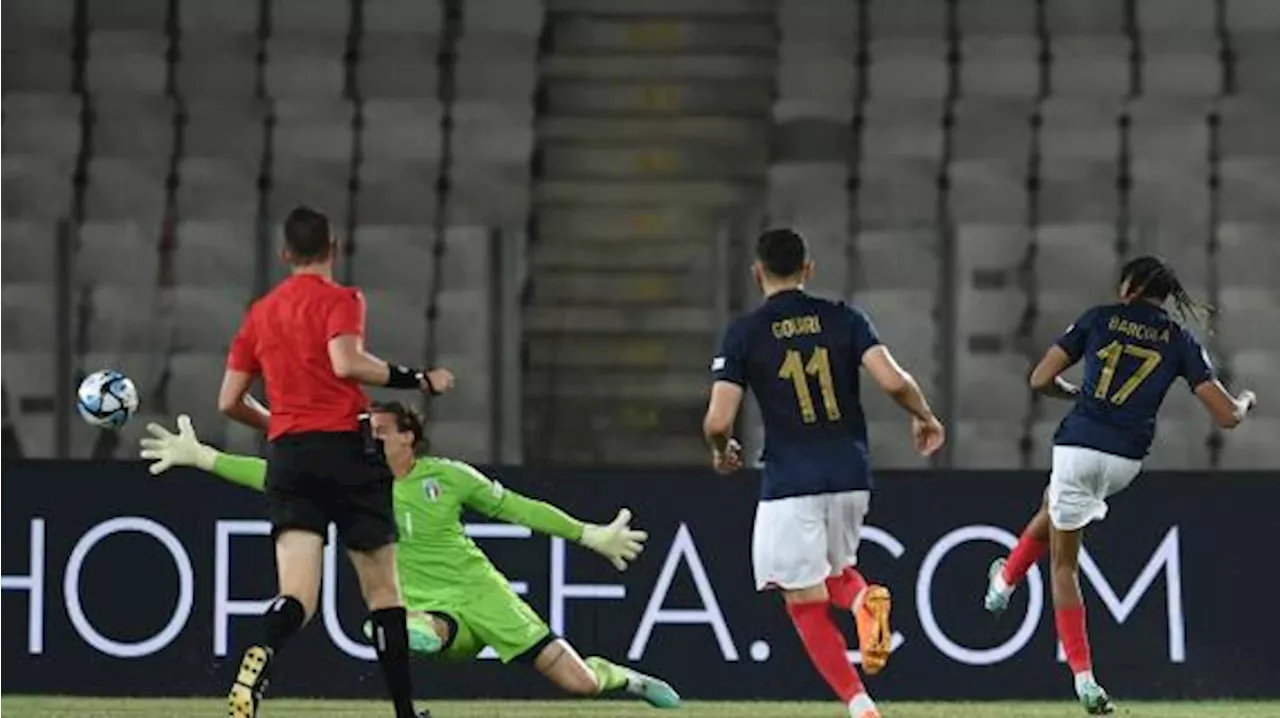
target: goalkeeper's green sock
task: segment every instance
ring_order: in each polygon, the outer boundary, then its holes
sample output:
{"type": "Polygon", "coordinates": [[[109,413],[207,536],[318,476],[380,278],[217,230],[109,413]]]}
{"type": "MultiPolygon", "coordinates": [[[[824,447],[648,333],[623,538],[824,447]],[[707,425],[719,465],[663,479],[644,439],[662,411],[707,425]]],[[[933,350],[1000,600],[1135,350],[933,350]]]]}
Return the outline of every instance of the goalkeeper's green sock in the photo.
{"type": "Polygon", "coordinates": [[[633,670],[619,666],[603,658],[592,656],[585,659],[586,663],[596,676],[599,684],[601,694],[614,690],[623,689],[631,695],[639,698],[658,708],[678,708],[681,700],[678,694],[670,685],[659,679],[639,673],[633,670]]]}
{"type": "Polygon", "coordinates": [[[596,656],[586,657],[585,662],[595,675],[600,688],[601,694],[627,687],[629,673],[623,668],[603,658],[596,656]]]}

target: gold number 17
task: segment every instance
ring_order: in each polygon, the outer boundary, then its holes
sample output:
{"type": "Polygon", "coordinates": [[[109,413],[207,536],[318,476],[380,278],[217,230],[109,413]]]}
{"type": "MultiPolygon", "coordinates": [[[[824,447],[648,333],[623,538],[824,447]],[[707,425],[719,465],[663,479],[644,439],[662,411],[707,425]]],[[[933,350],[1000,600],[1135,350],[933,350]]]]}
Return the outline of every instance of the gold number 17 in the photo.
{"type": "Polygon", "coordinates": [[[815,347],[813,354],[806,364],[799,350],[788,349],[778,374],[779,378],[792,381],[797,397],[804,423],[815,423],[818,418],[808,380],[809,375],[817,376],[827,419],[832,422],[840,421],[841,413],[836,395],[827,347],[815,347]]]}
{"type": "Polygon", "coordinates": [[[1111,404],[1123,405],[1137,389],[1154,371],[1161,362],[1162,356],[1158,351],[1130,344],[1122,344],[1118,341],[1114,341],[1097,352],[1097,356],[1105,361],[1094,396],[1099,399],[1106,398],[1114,378],[1121,356],[1126,354],[1140,358],[1144,361],[1110,398],[1111,404]]]}

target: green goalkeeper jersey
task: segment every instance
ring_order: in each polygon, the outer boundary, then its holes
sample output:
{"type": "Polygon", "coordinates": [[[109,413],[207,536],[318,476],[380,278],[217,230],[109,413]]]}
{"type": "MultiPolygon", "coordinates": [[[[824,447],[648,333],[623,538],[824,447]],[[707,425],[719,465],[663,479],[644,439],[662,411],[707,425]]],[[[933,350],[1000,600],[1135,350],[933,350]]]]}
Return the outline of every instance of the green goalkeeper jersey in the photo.
{"type": "MultiPolygon", "coordinates": [[[[575,542],[581,539],[584,524],[550,504],[524,497],[462,462],[436,457],[418,458],[409,472],[395,481],[394,502],[400,537],[397,549],[399,575],[406,602],[410,609],[451,600],[465,600],[483,592],[486,586],[507,586],[507,581],[465,531],[462,515],[465,509],[575,542]]],[[[213,473],[229,481],[261,491],[265,487],[266,463],[263,459],[218,453],[213,473]]]]}

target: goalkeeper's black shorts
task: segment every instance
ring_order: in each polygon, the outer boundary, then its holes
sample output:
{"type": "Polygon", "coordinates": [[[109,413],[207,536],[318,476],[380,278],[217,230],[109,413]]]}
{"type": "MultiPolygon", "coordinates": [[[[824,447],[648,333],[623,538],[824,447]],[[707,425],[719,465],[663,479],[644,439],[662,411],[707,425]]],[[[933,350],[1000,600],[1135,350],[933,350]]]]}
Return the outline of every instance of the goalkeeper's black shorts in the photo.
{"type": "Polygon", "coordinates": [[[366,430],[361,432],[311,432],[285,435],[273,441],[270,448],[265,489],[274,536],[286,530],[300,530],[326,536],[330,522],[336,525],[339,538],[349,550],[370,551],[396,542],[398,537],[393,506],[393,476],[381,451],[381,442],[371,439],[366,430]]]}

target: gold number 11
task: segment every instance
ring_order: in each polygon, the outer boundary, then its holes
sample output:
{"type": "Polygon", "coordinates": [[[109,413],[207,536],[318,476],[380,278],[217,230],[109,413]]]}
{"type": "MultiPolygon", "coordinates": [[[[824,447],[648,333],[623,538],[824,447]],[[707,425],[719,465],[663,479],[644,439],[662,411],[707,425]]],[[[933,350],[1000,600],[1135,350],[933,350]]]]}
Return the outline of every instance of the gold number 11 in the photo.
{"type": "Polygon", "coordinates": [[[826,347],[818,346],[806,365],[799,350],[789,349],[778,373],[779,378],[792,381],[797,397],[804,423],[815,423],[818,418],[808,381],[809,376],[817,376],[827,419],[832,422],[840,421],[841,414],[835,392],[828,351],[826,347]]]}

